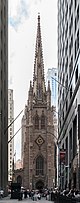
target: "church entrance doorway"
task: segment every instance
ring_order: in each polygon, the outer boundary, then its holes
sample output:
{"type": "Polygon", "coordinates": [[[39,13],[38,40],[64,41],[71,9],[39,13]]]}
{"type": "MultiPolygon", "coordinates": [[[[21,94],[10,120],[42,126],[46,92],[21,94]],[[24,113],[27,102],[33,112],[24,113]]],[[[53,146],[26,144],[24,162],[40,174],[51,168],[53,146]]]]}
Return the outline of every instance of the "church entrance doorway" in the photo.
{"type": "Polygon", "coordinates": [[[44,187],[44,185],[43,181],[39,180],[40,181],[37,181],[36,185],[36,189],[39,189],[37,190],[42,191],[44,187]]]}

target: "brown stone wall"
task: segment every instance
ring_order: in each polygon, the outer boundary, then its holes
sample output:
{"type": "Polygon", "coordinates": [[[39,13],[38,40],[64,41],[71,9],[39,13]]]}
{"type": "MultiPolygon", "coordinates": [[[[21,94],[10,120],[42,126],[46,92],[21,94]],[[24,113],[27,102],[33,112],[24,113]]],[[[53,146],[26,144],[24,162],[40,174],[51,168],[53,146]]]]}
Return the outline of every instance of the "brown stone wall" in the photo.
{"type": "Polygon", "coordinates": [[[18,182],[17,181],[18,176],[21,176],[22,182],[22,187],[23,185],[23,180],[24,182],[23,173],[23,169],[18,169],[14,171],[14,182],[18,182]]]}
{"type": "MultiPolygon", "coordinates": [[[[44,113],[46,116],[46,126],[44,130],[41,130],[40,125],[40,119],[39,122],[39,130],[36,130],[34,126],[34,118],[31,126],[31,124],[27,126],[26,135],[26,140],[24,152],[25,153],[24,160],[24,187],[29,188],[32,186],[33,180],[33,176],[35,181],[34,184],[35,186],[36,181],[41,178],[41,180],[44,180],[45,187],[47,184],[50,189],[53,185],[53,179],[55,175],[54,162],[54,139],[53,135],[48,132],[52,132],[53,134],[53,124],[52,126],[53,121],[52,112],[50,111],[49,110],[47,115],[47,108],[44,109],[44,113]],[[44,176],[42,177],[36,177],[36,159],[39,155],[43,156],[44,160],[44,176]],[[43,140],[43,144],[40,146],[35,142],[40,135],[43,140]],[[47,126],[47,120],[49,120],[50,121],[47,126]],[[50,117],[50,119],[47,118],[50,117]]],[[[40,118],[43,108],[38,107],[40,108],[38,109],[37,107],[37,111],[40,118]]],[[[35,114],[36,109],[36,107],[33,111],[33,119],[35,114]]],[[[31,116],[31,113],[30,114],[31,116]]]]}

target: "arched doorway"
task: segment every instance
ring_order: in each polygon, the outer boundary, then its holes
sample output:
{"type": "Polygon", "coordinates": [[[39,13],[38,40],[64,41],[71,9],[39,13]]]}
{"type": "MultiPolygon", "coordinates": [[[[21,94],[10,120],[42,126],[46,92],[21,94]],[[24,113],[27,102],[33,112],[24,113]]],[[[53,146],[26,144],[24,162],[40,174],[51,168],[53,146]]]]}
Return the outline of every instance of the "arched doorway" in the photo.
{"type": "Polygon", "coordinates": [[[22,178],[19,174],[19,176],[17,176],[17,183],[23,184],[22,183],[22,178]]]}
{"type": "Polygon", "coordinates": [[[40,180],[36,183],[36,189],[40,190],[41,191],[44,187],[44,183],[40,180]]]}

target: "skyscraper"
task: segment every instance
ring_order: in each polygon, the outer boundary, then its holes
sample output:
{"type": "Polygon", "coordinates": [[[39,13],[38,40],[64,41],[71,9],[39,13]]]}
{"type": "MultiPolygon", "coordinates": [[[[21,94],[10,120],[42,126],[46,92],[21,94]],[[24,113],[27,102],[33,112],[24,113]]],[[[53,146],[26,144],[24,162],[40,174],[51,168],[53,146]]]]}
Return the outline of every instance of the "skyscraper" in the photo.
{"type": "Polygon", "coordinates": [[[8,142],[8,131],[6,129],[8,125],[8,0],[3,0],[5,1],[0,1],[0,188],[2,187],[5,191],[7,186],[8,180],[8,142]]]}
{"type": "Polygon", "coordinates": [[[58,127],[59,133],[59,146],[64,152],[65,156],[65,160],[64,164],[60,162],[62,165],[59,170],[60,184],[61,188],[70,187],[68,188],[74,187],[78,189],[80,189],[80,0],[58,0],[58,82],[59,80],[58,89],[58,104],[59,110],[58,119],[59,129],[58,127]]]}
{"type": "Polygon", "coordinates": [[[51,104],[55,106],[57,109],[57,105],[58,93],[58,81],[57,83],[58,79],[58,69],[56,68],[49,68],[47,72],[46,79],[47,84],[49,79],[50,83],[51,91],[51,104]]]}

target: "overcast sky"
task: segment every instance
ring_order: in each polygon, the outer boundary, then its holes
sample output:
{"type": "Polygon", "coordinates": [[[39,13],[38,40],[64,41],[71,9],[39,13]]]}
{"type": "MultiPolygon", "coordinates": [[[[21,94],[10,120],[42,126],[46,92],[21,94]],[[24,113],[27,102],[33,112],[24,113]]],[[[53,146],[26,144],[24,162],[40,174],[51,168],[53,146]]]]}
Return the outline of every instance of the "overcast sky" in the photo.
{"type": "MultiPolygon", "coordinates": [[[[57,0],[9,0],[9,88],[12,88],[14,91],[14,118],[16,117],[25,106],[27,103],[30,80],[33,80],[34,59],[35,55],[35,47],[37,28],[37,21],[38,13],[40,13],[41,25],[42,44],[43,50],[44,68],[45,76],[48,69],[48,68],[57,67],[57,0]]],[[[19,131],[19,132],[15,137],[15,139],[14,152],[16,148],[16,159],[20,158],[21,142],[21,131],[19,131]]],[[[21,114],[21,116],[15,121],[14,126],[14,134],[21,126],[21,119],[23,114],[21,114]]]]}

